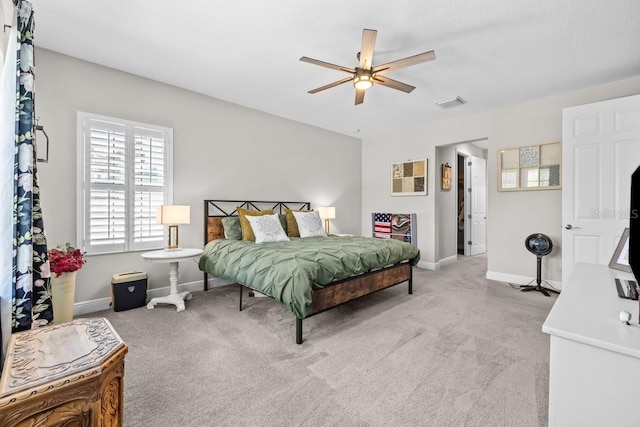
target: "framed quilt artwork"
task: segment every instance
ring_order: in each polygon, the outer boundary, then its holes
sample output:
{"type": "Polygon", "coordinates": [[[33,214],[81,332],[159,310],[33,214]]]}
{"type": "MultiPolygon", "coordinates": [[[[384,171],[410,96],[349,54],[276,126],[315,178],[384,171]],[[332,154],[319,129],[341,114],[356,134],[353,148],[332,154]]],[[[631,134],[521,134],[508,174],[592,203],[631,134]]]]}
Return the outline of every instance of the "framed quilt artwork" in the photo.
{"type": "Polygon", "coordinates": [[[391,166],[391,195],[396,196],[427,195],[427,176],[428,160],[423,160],[409,160],[401,162],[394,162],[391,166]]]}

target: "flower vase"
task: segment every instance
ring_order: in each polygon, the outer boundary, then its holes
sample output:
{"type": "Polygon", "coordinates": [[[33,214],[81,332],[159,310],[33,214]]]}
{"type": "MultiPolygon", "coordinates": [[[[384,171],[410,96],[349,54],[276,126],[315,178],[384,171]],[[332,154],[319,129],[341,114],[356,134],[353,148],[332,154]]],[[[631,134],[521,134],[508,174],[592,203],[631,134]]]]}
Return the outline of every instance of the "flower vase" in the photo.
{"type": "Polygon", "coordinates": [[[76,272],[63,272],[57,278],[55,273],[52,273],[51,280],[51,286],[53,310],[53,323],[56,324],[67,322],[73,320],[73,311],[75,296],[76,272]]]}

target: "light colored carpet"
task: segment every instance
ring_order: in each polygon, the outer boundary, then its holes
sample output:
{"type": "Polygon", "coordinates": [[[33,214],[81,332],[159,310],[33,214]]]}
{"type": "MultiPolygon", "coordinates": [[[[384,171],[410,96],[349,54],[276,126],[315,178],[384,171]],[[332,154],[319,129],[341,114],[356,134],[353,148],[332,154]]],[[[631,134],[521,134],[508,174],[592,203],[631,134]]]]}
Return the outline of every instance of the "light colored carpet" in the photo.
{"type": "Polygon", "coordinates": [[[172,305],[160,305],[152,310],[141,308],[118,313],[107,311],[92,314],[108,318],[129,347],[125,371],[125,426],[404,426],[542,426],[547,424],[549,339],[540,329],[557,296],[548,298],[536,292],[523,293],[503,284],[485,279],[486,257],[460,257],[459,261],[438,271],[414,269],[414,295],[408,295],[405,283],[305,320],[304,343],[296,346],[294,317],[270,298],[245,298],[245,311],[238,312],[238,287],[233,285],[194,294],[185,311],[177,313],[172,305]]]}

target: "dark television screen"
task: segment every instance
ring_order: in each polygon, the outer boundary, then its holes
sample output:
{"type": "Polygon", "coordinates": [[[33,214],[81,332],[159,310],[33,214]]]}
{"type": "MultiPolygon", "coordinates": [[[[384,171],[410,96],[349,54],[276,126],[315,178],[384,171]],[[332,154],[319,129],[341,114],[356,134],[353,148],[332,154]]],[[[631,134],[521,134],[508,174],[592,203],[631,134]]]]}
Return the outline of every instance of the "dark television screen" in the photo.
{"type": "Polygon", "coordinates": [[[640,165],[632,175],[631,183],[630,208],[629,215],[630,219],[629,230],[629,263],[638,284],[640,281],[640,165]]]}

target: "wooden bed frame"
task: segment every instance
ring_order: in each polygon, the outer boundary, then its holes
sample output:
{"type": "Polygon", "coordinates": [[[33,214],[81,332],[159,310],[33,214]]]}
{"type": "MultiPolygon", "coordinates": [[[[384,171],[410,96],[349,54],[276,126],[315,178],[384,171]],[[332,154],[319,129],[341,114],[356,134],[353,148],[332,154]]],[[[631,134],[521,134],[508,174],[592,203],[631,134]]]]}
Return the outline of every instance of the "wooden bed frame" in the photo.
{"type": "MultiPolygon", "coordinates": [[[[404,261],[395,265],[332,283],[321,288],[313,289],[312,294],[312,304],[307,310],[306,318],[355,299],[404,282],[408,282],[408,293],[412,295],[412,267],[408,261],[404,261]]],[[[224,239],[224,234],[221,219],[230,216],[237,216],[237,207],[254,210],[273,209],[274,213],[284,214],[285,209],[299,210],[310,208],[310,202],[279,202],[257,201],[219,200],[204,200],[204,245],[215,239],[224,239]]],[[[296,318],[296,343],[300,345],[303,341],[303,318],[296,318]]],[[[240,288],[239,310],[242,311],[242,301],[243,287],[251,288],[239,282],[240,288]]],[[[208,291],[208,273],[204,272],[204,290],[208,291]]]]}

